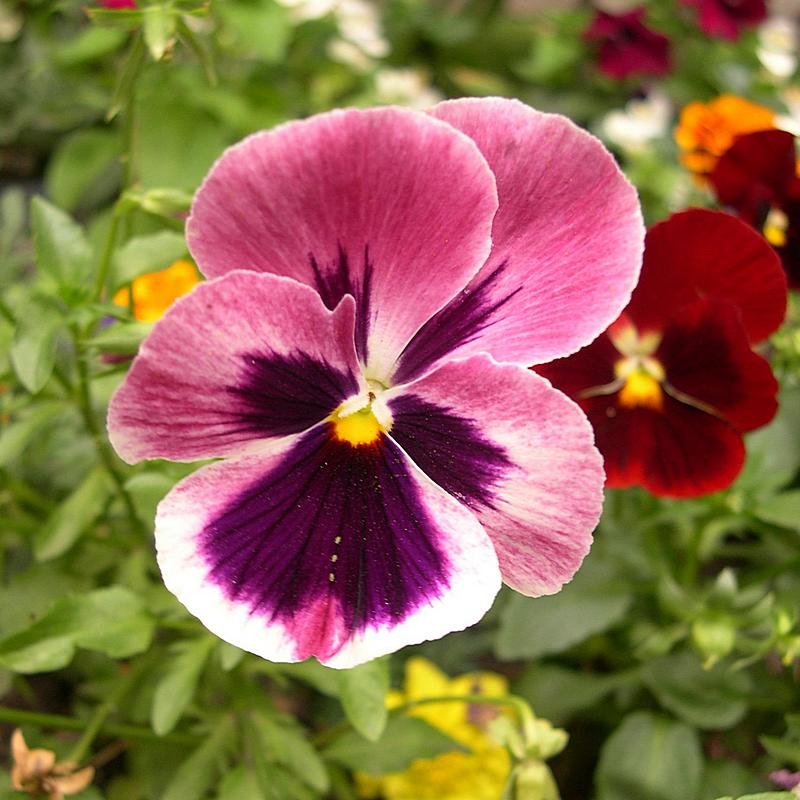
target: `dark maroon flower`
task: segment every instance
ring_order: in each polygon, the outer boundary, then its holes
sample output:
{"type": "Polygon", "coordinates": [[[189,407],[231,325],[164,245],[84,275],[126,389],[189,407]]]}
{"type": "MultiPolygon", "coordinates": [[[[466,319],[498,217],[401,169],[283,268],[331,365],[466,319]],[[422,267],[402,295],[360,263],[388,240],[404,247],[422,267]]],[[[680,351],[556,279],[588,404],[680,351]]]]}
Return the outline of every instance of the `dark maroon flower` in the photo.
{"type": "Polygon", "coordinates": [[[614,78],[621,79],[635,74],[664,75],[671,70],[670,42],[667,37],[646,26],[643,22],[645,11],[642,6],[624,14],[614,15],[599,11],[590,25],[584,33],[584,37],[587,41],[596,43],[598,48],[598,66],[602,72],[614,78]]]}
{"type": "Polygon", "coordinates": [[[777,259],[764,240],[730,214],[693,208],[656,225],[648,232],[640,282],[619,319],[593,343],[573,355],[535,369],[579,403],[594,427],[597,445],[604,456],[608,487],[641,485],[659,496],[693,497],[725,488],[735,479],[745,460],[742,434],[768,423],[775,413],[777,384],[767,361],[751,348],[777,328],[785,314],[786,284],[777,259]]]}
{"type": "Polygon", "coordinates": [[[730,40],[737,40],[743,28],[752,26],[764,20],[767,15],[766,0],[682,0],[685,5],[692,6],[698,9],[699,15],[699,24],[702,31],[712,37],[730,40]]]}
{"type": "Polygon", "coordinates": [[[791,133],[778,130],[767,130],[740,136],[719,160],[709,179],[720,203],[734,209],[737,215],[762,233],[779,254],[791,285],[800,289],[800,181],[796,169],[797,160],[795,138],[791,133]]]}

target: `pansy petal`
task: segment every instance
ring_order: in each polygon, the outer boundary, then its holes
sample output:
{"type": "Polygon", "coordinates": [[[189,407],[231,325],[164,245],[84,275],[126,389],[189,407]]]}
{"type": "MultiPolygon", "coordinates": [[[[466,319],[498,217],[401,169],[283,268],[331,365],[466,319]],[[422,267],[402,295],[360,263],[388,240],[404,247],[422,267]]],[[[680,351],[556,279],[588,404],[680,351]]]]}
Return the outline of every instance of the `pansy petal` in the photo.
{"type": "Polygon", "coordinates": [[[360,390],[358,365],[353,342],[355,308],[352,298],[346,298],[333,313],[325,308],[316,291],[287,278],[240,271],[201,285],[175,304],[144,341],[127,377],[110,402],[108,422],[109,435],[116,452],[129,463],[146,458],[192,460],[240,452],[251,447],[265,448],[265,441],[305,431],[328,416],[340,403],[360,390]]]}
{"type": "Polygon", "coordinates": [[[600,455],[594,447],[591,427],[576,405],[539,376],[519,366],[499,364],[481,354],[462,361],[449,362],[423,378],[398,390],[389,403],[393,418],[390,435],[425,473],[473,510],[491,538],[497,552],[504,581],[523,594],[537,595],[554,593],[573,576],[590,546],[592,533],[601,511],[604,474],[600,455]]]}
{"type": "Polygon", "coordinates": [[[617,395],[601,395],[582,400],[581,404],[594,427],[597,444],[604,456],[608,487],[620,488],[641,485],[659,496],[676,497],[694,497],[725,488],[736,478],[744,463],[745,451],[741,434],[726,421],[665,395],[661,411],[645,407],[619,408],[617,395]]]}
{"type": "Polygon", "coordinates": [[[765,216],[770,206],[786,199],[797,182],[795,137],[790,133],[780,130],[765,130],[738,137],[730,148],[721,156],[709,178],[720,202],[734,208],[752,224],[759,224],[759,217],[765,216]]]}
{"type": "Polygon", "coordinates": [[[568,354],[595,338],[622,310],[638,277],[644,231],[636,193],[600,142],[562,116],[538,112],[517,101],[496,98],[447,101],[430,112],[473,137],[496,175],[500,204],[492,229],[493,249],[488,261],[463,292],[420,330],[403,354],[395,377],[399,382],[417,375],[453,350],[461,356],[488,351],[495,359],[530,365],[568,354]]]}
{"type": "Polygon", "coordinates": [[[677,399],[704,406],[725,419],[740,431],[748,431],[767,424],[776,413],[778,384],[767,361],[750,348],[736,307],[729,303],[704,300],[683,309],[681,316],[668,326],[655,356],[663,366],[667,377],[667,390],[677,399]]]}
{"type": "Polygon", "coordinates": [[[492,219],[498,204],[493,174],[474,143],[461,133],[423,113],[397,107],[329,112],[252,136],[224,152],[196,195],[187,229],[189,246],[203,273],[213,278],[238,268],[286,275],[316,288],[330,309],[348,292],[356,298],[358,307],[357,343],[361,360],[369,364],[371,377],[387,379],[397,355],[419,326],[467,284],[489,254],[492,219]]]}
{"type": "Polygon", "coordinates": [[[703,297],[730,301],[740,309],[745,329],[751,342],[761,341],[779,326],[784,317],[787,297],[786,280],[778,258],[767,242],[747,225],[729,214],[697,208],[675,214],[648,231],[641,279],[625,312],[640,330],[661,330],[681,307],[703,297]]]}
{"type": "Polygon", "coordinates": [[[408,645],[476,623],[490,606],[501,582],[492,543],[473,514],[423,475],[387,436],[370,446],[354,447],[333,437],[327,423],[284,442],[281,449],[268,456],[246,456],[208,465],[178,485],[159,506],[156,524],[158,558],[166,585],[209,629],[227,641],[273,661],[298,661],[313,655],[328,666],[348,667],[408,645]]]}

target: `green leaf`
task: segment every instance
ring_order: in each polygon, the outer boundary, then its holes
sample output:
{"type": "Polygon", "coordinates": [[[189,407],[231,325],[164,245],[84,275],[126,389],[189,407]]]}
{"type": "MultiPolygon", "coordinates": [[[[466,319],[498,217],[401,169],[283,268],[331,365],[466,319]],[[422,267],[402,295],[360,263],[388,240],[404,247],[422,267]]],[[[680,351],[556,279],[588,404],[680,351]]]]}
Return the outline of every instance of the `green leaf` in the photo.
{"type": "Polygon", "coordinates": [[[759,504],[755,511],[755,515],[765,521],[780,526],[800,531],[800,489],[793,489],[773,496],[759,504]]]}
{"type": "Polygon", "coordinates": [[[687,652],[681,654],[668,656],[649,663],[642,669],[642,680],[658,699],[662,706],[691,725],[705,729],[723,729],[730,728],[742,719],[747,712],[751,681],[746,673],[733,671],[721,665],[705,670],[695,654],[687,652]]]}
{"type": "MultiPolygon", "coordinates": [[[[735,799],[736,800],[797,800],[797,795],[791,792],[764,792],[766,793],[749,794],[735,799]]],[[[718,800],[734,800],[733,797],[724,797],[722,798],[718,798],[718,800]]]]}
{"type": "Polygon", "coordinates": [[[503,610],[495,648],[498,657],[505,660],[529,659],[552,653],[559,653],[584,640],[611,627],[623,618],[632,600],[630,592],[605,565],[590,556],[579,571],[576,577],[556,595],[538,598],[530,598],[514,594],[503,610]]]}
{"type": "Polygon", "coordinates": [[[230,756],[236,749],[238,744],[234,722],[230,717],[223,717],[216,722],[210,734],[203,742],[178,768],[161,796],[163,800],[186,800],[203,797],[226,767],[230,756]]]}
{"type": "Polygon", "coordinates": [[[90,275],[92,251],[81,227],[68,214],[37,195],[31,202],[31,215],[36,261],[39,270],[55,279],[59,285],[68,285],[81,286],[90,275]]]}
{"type": "Polygon", "coordinates": [[[226,774],[220,784],[216,800],[264,800],[264,796],[259,789],[258,783],[255,775],[242,764],[238,764],[226,774]]]}
{"type": "Polygon", "coordinates": [[[0,665],[18,672],[31,673],[50,671],[64,667],[70,662],[77,647],[101,652],[113,658],[125,658],[144,651],[149,646],[154,626],[152,618],[145,613],[142,602],[135,594],[121,587],[109,587],[81,595],[62,598],[40,619],[28,628],[0,639],[0,665]]]}
{"type": "Polygon", "coordinates": [[[56,340],[62,321],[56,310],[33,303],[19,321],[10,352],[10,359],[19,380],[28,391],[34,394],[39,392],[49,380],[55,365],[56,353],[56,340]]]}
{"type": "Polygon", "coordinates": [[[38,561],[46,561],[57,557],[68,551],[82,534],[101,513],[112,491],[112,484],[105,470],[97,466],[90,472],[71,494],[52,513],[34,540],[34,555],[38,561]]]}
{"type": "Polygon", "coordinates": [[[421,758],[432,758],[446,752],[463,749],[459,744],[420,718],[402,715],[390,716],[382,737],[376,742],[370,742],[354,731],[348,732],[339,737],[323,751],[325,757],[338,762],[351,769],[363,771],[372,774],[381,774],[403,771],[415,760],[421,758]]]}
{"type": "Polygon", "coordinates": [[[155,62],[161,60],[172,46],[174,41],[176,22],[176,16],[174,10],[168,6],[155,4],[143,7],[143,26],[144,40],[155,62]]]}
{"type": "Polygon", "coordinates": [[[152,330],[153,323],[116,321],[99,332],[90,340],[91,346],[102,352],[123,355],[135,355],[141,343],[152,330]]]}
{"type": "Polygon", "coordinates": [[[40,434],[47,424],[63,410],[62,403],[46,401],[28,407],[19,418],[5,427],[0,435],[0,467],[7,465],[22,454],[34,437],[40,434]]]}
{"type": "Polygon", "coordinates": [[[702,753],[696,732],[687,725],[644,711],[638,711],[627,716],[604,744],[596,773],[597,800],[630,800],[635,797],[650,800],[697,800],[703,767],[702,753]]]}
{"type": "Polygon", "coordinates": [[[83,200],[92,195],[103,178],[113,179],[114,167],[118,168],[119,140],[113,132],[101,129],[90,129],[80,131],[62,140],[49,161],[45,179],[45,184],[48,194],[56,204],[73,211],[83,200]]]}
{"type": "Polygon", "coordinates": [[[558,725],[562,724],[568,720],[576,713],[594,706],[608,694],[617,688],[631,683],[631,673],[625,673],[604,675],[580,672],[556,665],[544,664],[535,664],[530,666],[514,684],[514,693],[528,699],[538,715],[558,725]]]}
{"type": "Polygon", "coordinates": [[[345,713],[355,729],[363,736],[371,741],[377,741],[381,736],[386,726],[388,715],[386,704],[386,696],[389,689],[389,659],[376,659],[365,664],[339,672],[339,695],[345,713]]]}
{"type": "Polygon", "coordinates": [[[24,192],[18,187],[5,189],[0,197],[0,256],[4,256],[10,249],[14,241],[23,231],[25,223],[25,215],[27,204],[24,192]]]}
{"type": "Polygon", "coordinates": [[[165,269],[176,260],[186,257],[188,251],[183,235],[176,232],[163,230],[156,233],[132,238],[117,252],[114,262],[114,288],[128,283],[143,274],[165,269]]]}
{"type": "Polygon", "coordinates": [[[329,779],[325,765],[316,749],[309,743],[301,727],[290,716],[255,712],[251,716],[252,727],[257,736],[257,740],[270,759],[286,767],[310,787],[322,793],[329,789],[329,779]]]}
{"type": "MultiPolygon", "coordinates": [[[[142,35],[135,35],[122,69],[119,74],[110,105],[106,115],[106,121],[111,122],[133,96],[136,81],[144,64],[146,52],[146,47],[142,35]]],[[[111,20],[118,19],[120,12],[125,10],[115,9],[111,14],[111,20]]],[[[139,18],[142,12],[136,10],[135,15],[139,18]]],[[[102,11],[100,8],[93,11],[102,11]]]]}
{"type": "Polygon", "coordinates": [[[164,735],[173,729],[193,698],[201,674],[207,659],[217,640],[209,635],[202,638],[177,642],[171,648],[170,660],[166,663],[163,676],[159,681],[155,689],[151,713],[151,723],[154,731],[159,735],[164,735]]]}
{"type": "Polygon", "coordinates": [[[286,9],[269,0],[256,0],[251,3],[230,3],[220,4],[218,12],[226,25],[235,36],[240,46],[256,55],[265,62],[277,63],[283,59],[292,33],[292,25],[286,9]]]}

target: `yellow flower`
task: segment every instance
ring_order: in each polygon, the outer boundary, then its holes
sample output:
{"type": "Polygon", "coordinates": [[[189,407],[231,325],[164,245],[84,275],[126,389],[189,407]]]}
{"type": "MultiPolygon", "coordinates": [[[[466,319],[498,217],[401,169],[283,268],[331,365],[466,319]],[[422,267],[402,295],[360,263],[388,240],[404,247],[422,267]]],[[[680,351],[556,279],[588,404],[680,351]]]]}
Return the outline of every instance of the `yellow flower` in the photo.
{"type": "MultiPolygon", "coordinates": [[[[406,771],[377,777],[360,774],[356,776],[360,795],[366,798],[382,797],[388,800],[500,800],[511,769],[511,760],[507,750],[492,739],[486,732],[489,722],[501,712],[497,706],[452,702],[424,704],[407,712],[423,719],[465,747],[467,752],[448,752],[432,758],[415,760],[406,771]]],[[[489,672],[468,673],[451,679],[428,660],[416,656],[407,662],[404,692],[392,691],[387,698],[387,704],[391,709],[407,702],[442,696],[463,696],[477,694],[502,698],[509,692],[505,677],[489,672]]]]}
{"type": "Polygon", "coordinates": [[[33,797],[40,797],[44,793],[49,800],[61,800],[67,795],[75,794],[86,788],[91,782],[94,776],[94,769],[90,766],[77,770],[77,764],[68,761],[57,763],[55,755],[52,751],[43,749],[29,749],[19,728],[12,733],[11,744],[13,763],[11,771],[11,783],[13,789],[26,792],[33,797]]]}
{"type": "MultiPolygon", "coordinates": [[[[133,281],[133,299],[132,312],[135,319],[142,322],[153,322],[161,318],[167,309],[176,299],[190,291],[199,281],[199,276],[195,267],[189,260],[178,260],[163,270],[142,275],[133,281]]],[[[116,292],[113,298],[114,304],[125,307],[131,306],[129,288],[125,287],[116,292]]]]}
{"type": "Polygon", "coordinates": [[[682,152],[680,161],[700,179],[712,171],[718,158],[729,148],[737,135],[775,128],[775,113],[770,109],[734,95],[724,94],[708,103],[693,102],[683,108],[678,125],[674,131],[675,139],[682,152]]]}

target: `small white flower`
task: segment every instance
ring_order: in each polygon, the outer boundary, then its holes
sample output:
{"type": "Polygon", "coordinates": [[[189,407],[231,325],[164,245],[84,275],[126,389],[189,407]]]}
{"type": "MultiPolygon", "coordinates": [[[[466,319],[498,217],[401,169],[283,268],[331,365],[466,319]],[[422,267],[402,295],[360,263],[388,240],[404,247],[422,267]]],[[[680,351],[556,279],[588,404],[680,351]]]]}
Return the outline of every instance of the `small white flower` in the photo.
{"type": "Polygon", "coordinates": [[[651,142],[666,135],[672,115],[672,104],[666,95],[654,89],[646,98],[629,100],[624,109],[610,111],[600,122],[600,135],[609,142],[630,153],[640,153],[647,149],[651,142]]]}
{"type": "Polygon", "coordinates": [[[426,75],[420,70],[409,68],[382,68],[375,73],[375,84],[377,99],[382,103],[393,105],[403,105],[418,109],[428,108],[443,99],[443,95],[437,90],[430,86],[426,75]]]}
{"type": "Polygon", "coordinates": [[[780,80],[784,80],[793,75],[797,67],[798,32],[795,20],[787,16],[775,16],[770,17],[759,27],[758,34],[759,44],[757,50],[758,57],[765,69],[780,80]]]}
{"type": "Polygon", "coordinates": [[[790,132],[796,136],[800,136],[800,87],[792,86],[784,89],[780,94],[780,98],[787,110],[787,113],[777,116],[776,121],[776,126],[781,129],[790,132]]]}

